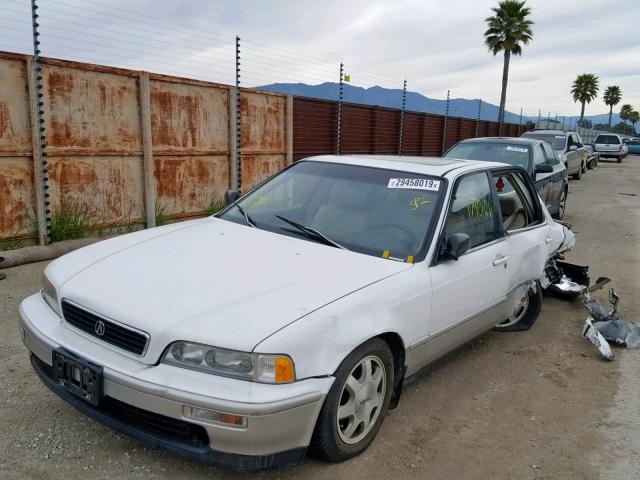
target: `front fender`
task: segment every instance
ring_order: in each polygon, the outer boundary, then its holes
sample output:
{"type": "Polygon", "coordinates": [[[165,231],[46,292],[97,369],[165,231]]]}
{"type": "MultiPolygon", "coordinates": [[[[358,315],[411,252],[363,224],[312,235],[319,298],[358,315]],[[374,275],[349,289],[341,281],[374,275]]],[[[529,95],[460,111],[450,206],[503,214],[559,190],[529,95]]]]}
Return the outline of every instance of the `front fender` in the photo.
{"type": "Polygon", "coordinates": [[[428,269],[423,263],[350,294],[296,321],[262,341],[254,348],[255,352],[285,353],[291,356],[295,364],[297,379],[332,375],[347,355],[358,346],[369,339],[387,333],[397,334],[405,346],[427,335],[432,292],[428,269]]]}

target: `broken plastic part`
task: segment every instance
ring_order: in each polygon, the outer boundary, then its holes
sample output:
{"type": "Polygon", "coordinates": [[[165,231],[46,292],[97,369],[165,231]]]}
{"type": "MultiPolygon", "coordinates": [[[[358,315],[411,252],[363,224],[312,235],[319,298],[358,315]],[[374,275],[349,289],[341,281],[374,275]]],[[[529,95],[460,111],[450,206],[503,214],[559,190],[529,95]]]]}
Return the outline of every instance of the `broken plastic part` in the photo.
{"type": "Polygon", "coordinates": [[[605,360],[609,361],[613,360],[614,356],[609,345],[605,339],[599,331],[595,328],[593,323],[593,319],[587,318],[583,327],[582,336],[588,339],[591,343],[595,345],[598,349],[600,353],[605,360]]]}

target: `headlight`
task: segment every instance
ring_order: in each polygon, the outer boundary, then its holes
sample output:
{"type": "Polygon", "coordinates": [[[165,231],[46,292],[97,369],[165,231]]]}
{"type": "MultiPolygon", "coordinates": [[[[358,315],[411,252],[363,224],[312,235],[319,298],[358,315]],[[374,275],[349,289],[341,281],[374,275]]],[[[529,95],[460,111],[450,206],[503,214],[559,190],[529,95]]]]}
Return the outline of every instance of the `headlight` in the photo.
{"type": "Polygon", "coordinates": [[[43,274],[41,295],[45,301],[56,314],[61,317],[56,289],[53,285],[49,280],[45,274],[43,274]]]}
{"type": "Polygon", "coordinates": [[[275,355],[256,353],[250,353],[218,348],[200,344],[180,341],[170,345],[162,358],[162,362],[211,374],[264,383],[289,383],[295,381],[295,369],[292,359],[285,355],[275,355]]]}

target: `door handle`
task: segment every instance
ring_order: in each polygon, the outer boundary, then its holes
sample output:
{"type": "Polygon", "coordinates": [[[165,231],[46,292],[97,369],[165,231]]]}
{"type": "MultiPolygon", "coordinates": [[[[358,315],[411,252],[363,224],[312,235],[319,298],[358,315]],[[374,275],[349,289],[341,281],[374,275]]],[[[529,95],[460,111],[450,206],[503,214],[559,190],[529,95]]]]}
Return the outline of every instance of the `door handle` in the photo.
{"type": "Polygon", "coordinates": [[[506,263],[509,258],[509,256],[507,255],[498,254],[492,262],[493,266],[498,266],[502,264],[506,263]]]}
{"type": "Polygon", "coordinates": [[[546,244],[550,244],[553,240],[554,239],[550,236],[546,236],[545,238],[545,242],[546,244]]]}

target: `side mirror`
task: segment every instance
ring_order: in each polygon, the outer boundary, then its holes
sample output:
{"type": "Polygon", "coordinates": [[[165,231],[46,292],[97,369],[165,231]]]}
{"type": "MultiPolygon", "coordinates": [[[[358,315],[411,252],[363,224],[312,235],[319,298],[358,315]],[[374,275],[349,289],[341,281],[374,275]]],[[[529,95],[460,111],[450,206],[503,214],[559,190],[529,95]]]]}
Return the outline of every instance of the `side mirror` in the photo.
{"type": "Polygon", "coordinates": [[[537,164],[534,171],[536,174],[541,173],[552,173],[553,171],[553,166],[548,164],[537,164]]]}
{"type": "Polygon", "coordinates": [[[445,257],[450,258],[454,260],[459,260],[457,259],[470,249],[470,238],[467,234],[463,233],[455,233],[448,237],[446,242],[446,246],[445,257]]]}
{"type": "Polygon", "coordinates": [[[579,148],[575,145],[571,145],[568,150],[569,151],[575,151],[579,148]]]}
{"type": "Polygon", "coordinates": [[[239,192],[236,190],[229,190],[225,192],[224,197],[224,198],[226,205],[230,205],[236,201],[240,196],[239,192]]]}

